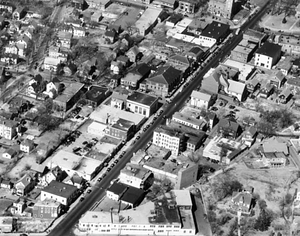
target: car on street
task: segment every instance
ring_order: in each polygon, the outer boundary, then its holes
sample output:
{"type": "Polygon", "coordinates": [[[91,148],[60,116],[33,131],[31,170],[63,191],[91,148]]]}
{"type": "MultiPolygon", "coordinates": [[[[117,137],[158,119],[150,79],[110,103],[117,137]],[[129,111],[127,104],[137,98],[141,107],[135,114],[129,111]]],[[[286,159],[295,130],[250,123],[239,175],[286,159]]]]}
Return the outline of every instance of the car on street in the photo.
{"type": "Polygon", "coordinates": [[[92,192],[92,190],[90,188],[87,192],[88,194],[92,192]]]}
{"type": "Polygon", "coordinates": [[[106,175],[106,174],[105,172],[102,176],[103,179],[106,175]]]}
{"type": "Polygon", "coordinates": [[[126,151],[124,151],[120,154],[123,155],[127,154],[126,153],[126,151]]]}
{"type": "Polygon", "coordinates": [[[140,136],[138,136],[137,135],[136,140],[139,140],[140,138],[140,136]]]}
{"type": "Polygon", "coordinates": [[[119,162],[118,161],[117,158],[114,162],[115,164],[119,162]]]}
{"type": "Polygon", "coordinates": [[[156,115],[154,118],[153,116],[153,120],[156,120],[157,119],[156,115]]]}
{"type": "Polygon", "coordinates": [[[86,198],[82,197],[80,198],[80,202],[81,202],[86,198]]]}
{"type": "Polygon", "coordinates": [[[149,123],[146,127],[147,130],[150,126],[149,123]]]}
{"type": "Polygon", "coordinates": [[[99,177],[97,181],[99,182],[104,178],[101,177],[99,177]]]}
{"type": "Polygon", "coordinates": [[[211,107],[211,110],[214,111],[218,111],[218,108],[216,107],[211,107]]]}
{"type": "Polygon", "coordinates": [[[109,166],[107,169],[107,171],[108,173],[111,169],[109,166]]]}
{"type": "Polygon", "coordinates": [[[160,115],[165,111],[162,110],[161,109],[159,113],[160,115]]]}

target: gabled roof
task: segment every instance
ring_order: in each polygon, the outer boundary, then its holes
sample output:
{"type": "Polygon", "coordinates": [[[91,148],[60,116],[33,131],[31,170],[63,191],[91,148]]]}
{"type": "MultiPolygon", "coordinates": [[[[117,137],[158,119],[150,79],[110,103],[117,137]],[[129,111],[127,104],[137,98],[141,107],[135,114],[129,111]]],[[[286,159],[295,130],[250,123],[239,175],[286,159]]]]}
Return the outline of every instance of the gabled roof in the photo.
{"type": "Polygon", "coordinates": [[[199,99],[203,101],[210,101],[211,97],[211,95],[206,93],[195,90],[194,89],[191,95],[191,97],[199,99]]]}
{"type": "Polygon", "coordinates": [[[281,46],[277,44],[271,43],[267,41],[257,50],[257,52],[255,53],[259,54],[274,58],[277,55],[278,51],[281,51],[281,46]]]}
{"type": "Polygon", "coordinates": [[[181,71],[174,68],[175,67],[169,66],[161,66],[157,71],[152,77],[147,79],[149,81],[163,84],[167,84],[167,85],[171,84],[181,76],[181,71]]]}
{"type": "Polygon", "coordinates": [[[125,54],[131,53],[131,51],[134,55],[138,55],[140,52],[140,51],[136,45],[134,46],[128,50],[129,51],[125,54]]]}
{"type": "Polygon", "coordinates": [[[188,52],[188,53],[192,53],[196,55],[198,55],[204,53],[204,52],[200,47],[196,46],[194,47],[192,47],[188,52]]]}
{"type": "Polygon", "coordinates": [[[12,156],[13,156],[18,152],[14,149],[11,148],[7,150],[3,153],[6,153],[12,156]]]}
{"type": "Polygon", "coordinates": [[[86,92],[85,97],[86,99],[91,101],[98,102],[102,99],[103,95],[107,90],[106,88],[95,86],[94,85],[91,89],[86,92]]]}
{"type": "Polygon", "coordinates": [[[143,63],[141,64],[139,64],[134,68],[130,71],[131,73],[141,75],[139,76],[144,76],[149,73],[150,73],[151,69],[147,64],[143,63]]]}
{"type": "Polygon", "coordinates": [[[230,79],[228,80],[229,86],[228,91],[233,92],[237,94],[243,94],[246,86],[244,83],[238,81],[230,80],[230,79]]]}
{"type": "Polygon", "coordinates": [[[113,29],[109,29],[105,31],[105,36],[110,37],[115,37],[116,35],[116,31],[113,29]]]}
{"type": "Polygon", "coordinates": [[[17,183],[23,183],[21,184],[25,187],[29,185],[33,180],[31,176],[29,174],[25,174],[21,179],[19,179],[17,183]]]}
{"type": "Polygon", "coordinates": [[[123,184],[118,182],[115,182],[106,190],[109,191],[117,195],[123,194],[128,188],[129,187],[123,184]]]}
{"type": "Polygon", "coordinates": [[[25,139],[21,144],[23,146],[29,146],[29,147],[34,145],[34,142],[33,141],[29,139],[25,139]]]}
{"type": "Polygon", "coordinates": [[[228,128],[236,132],[237,132],[240,127],[240,125],[236,122],[226,119],[221,119],[219,122],[219,127],[228,128]]]}
{"type": "Polygon", "coordinates": [[[189,66],[190,64],[189,60],[184,56],[177,54],[174,55],[169,58],[169,60],[172,60],[176,62],[177,61],[185,65],[189,66]]]}
{"type": "Polygon", "coordinates": [[[77,187],[76,187],[72,185],[67,184],[53,180],[47,187],[45,187],[42,191],[58,196],[65,198],[69,198],[70,197],[77,191],[77,187]]]}

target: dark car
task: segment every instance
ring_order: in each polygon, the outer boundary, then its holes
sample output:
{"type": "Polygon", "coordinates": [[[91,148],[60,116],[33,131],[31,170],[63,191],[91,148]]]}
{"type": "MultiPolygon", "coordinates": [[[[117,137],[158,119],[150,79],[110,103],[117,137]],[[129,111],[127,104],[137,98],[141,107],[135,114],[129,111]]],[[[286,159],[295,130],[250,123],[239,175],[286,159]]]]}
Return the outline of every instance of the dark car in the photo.
{"type": "Polygon", "coordinates": [[[216,107],[212,107],[211,110],[213,111],[217,111],[219,109],[216,107]]]}
{"type": "Polygon", "coordinates": [[[230,105],[229,108],[230,109],[235,109],[235,106],[234,105],[230,105]]]}
{"type": "Polygon", "coordinates": [[[80,198],[80,202],[81,202],[86,198],[82,197],[80,198]]]}
{"type": "Polygon", "coordinates": [[[92,190],[90,188],[87,192],[88,194],[92,192],[92,190]]]}
{"type": "Polygon", "coordinates": [[[139,140],[140,138],[140,136],[138,136],[137,135],[136,140],[139,140]]]}
{"type": "Polygon", "coordinates": [[[159,114],[161,114],[165,111],[162,110],[160,110],[159,114]]]}
{"type": "Polygon", "coordinates": [[[107,169],[108,173],[111,169],[109,166],[107,169]]]}
{"type": "Polygon", "coordinates": [[[103,178],[101,176],[100,179],[99,177],[97,181],[100,182],[103,178]]]}
{"type": "Polygon", "coordinates": [[[158,117],[154,117],[153,120],[156,120],[157,118],[158,117]]]}
{"type": "Polygon", "coordinates": [[[149,125],[147,125],[146,128],[147,129],[151,126],[149,125]]]}
{"type": "Polygon", "coordinates": [[[114,162],[115,164],[119,162],[118,161],[117,158],[114,162]]]}

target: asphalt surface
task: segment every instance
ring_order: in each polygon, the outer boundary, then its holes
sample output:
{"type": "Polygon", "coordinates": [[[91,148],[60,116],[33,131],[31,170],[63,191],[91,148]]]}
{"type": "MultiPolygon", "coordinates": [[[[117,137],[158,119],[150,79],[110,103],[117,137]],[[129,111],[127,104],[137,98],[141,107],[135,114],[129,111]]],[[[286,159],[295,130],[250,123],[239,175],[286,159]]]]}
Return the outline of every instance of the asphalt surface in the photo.
{"type": "MultiPolygon", "coordinates": [[[[205,73],[211,68],[215,67],[219,62],[219,60],[224,58],[242,39],[242,33],[238,35],[234,35],[230,42],[222,47],[222,49],[208,62],[194,79],[175,97],[171,103],[163,106],[164,111],[153,124],[148,129],[148,130],[140,135],[140,139],[132,146],[127,149],[127,152],[112,169],[102,181],[94,186],[92,193],[85,195],[85,200],[81,202],[68,213],[65,217],[48,235],[51,236],[69,236],[74,235],[73,230],[74,227],[82,215],[92,207],[95,203],[103,198],[105,194],[105,190],[110,184],[111,180],[117,178],[121,169],[125,167],[126,163],[129,162],[134,152],[136,152],[143,147],[152,139],[152,135],[155,128],[164,122],[163,116],[171,117],[173,113],[179,110],[184,104],[194,89],[199,86],[205,73]]],[[[241,27],[241,32],[248,28],[252,27],[264,14],[265,8],[264,8],[241,27]]]]}

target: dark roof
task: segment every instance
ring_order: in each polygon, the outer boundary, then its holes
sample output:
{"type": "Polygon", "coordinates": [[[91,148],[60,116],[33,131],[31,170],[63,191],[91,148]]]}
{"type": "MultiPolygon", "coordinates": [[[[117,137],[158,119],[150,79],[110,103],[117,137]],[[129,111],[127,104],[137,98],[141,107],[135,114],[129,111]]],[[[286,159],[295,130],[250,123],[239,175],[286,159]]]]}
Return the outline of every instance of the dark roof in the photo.
{"type": "Polygon", "coordinates": [[[157,97],[153,96],[143,93],[135,91],[132,95],[131,95],[126,99],[128,100],[139,103],[143,104],[147,106],[151,106],[157,99],[157,97]]]}
{"type": "Polygon", "coordinates": [[[151,72],[151,69],[147,64],[143,63],[136,66],[136,67],[131,70],[133,71],[129,71],[134,74],[138,74],[142,76],[144,76],[151,72]]]}
{"type": "Polygon", "coordinates": [[[183,18],[181,14],[175,14],[171,15],[167,21],[168,21],[175,24],[177,23],[183,18]]]}
{"type": "Polygon", "coordinates": [[[150,78],[146,79],[152,82],[160,83],[164,84],[168,84],[168,85],[173,83],[173,81],[177,80],[180,75],[181,75],[181,71],[174,68],[175,67],[169,66],[163,66],[159,68],[158,68],[157,72],[150,78]]]}
{"type": "Polygon", "coordinates": [[[49,185],[45,187],[42,191],[56,195],[61,197],[68,198],[72,195],[77,191],[77,187],[76,187],[72,185],[67,184],[53,180],[54,181],[51,181],[49,185]]]}
{"type": "Polygon", "coordinates": [[[226,119],[221,119],[219,122],[219,127],[228,128],[236,132],[240,127],[241,126],[237,123],[233,121],[226,119]]]}
{"type": "Polygon", "coordinates": [[[224,36],[225,33],[229,31],[230,27],[229,25],[221,23],[221,22],[214,21],[206,27],[202,32],[201,35],[206,37],[215,38],[217,41],[220,37],[224,36]]]}
{"type": "Polygon", "coordinates": [[[200,47],[194,46],[196,47],[192,47],[188,52],[188,53],[192,53],[196,55],[199,54],[203,53],[204,52],[200,47]]]}
{"type": "Polygon", "coordinates": [[[281,46],[277,44],[271,43],[267,41],[268,42],[266,42],[258,49],[256,53],[268,56],[273,58],[274,57],[275,57],[279,50],[280,52],[281,50],[281,46]]]}
{"type": "Polygon", "coordinates": [[[119,195],[125,192],[128,188],[129,187],[123,184],[118,182],[115,182],[106,190],[112,192],[115,194],[119,195]]]}
{"type": "Polygon", "coordinates": [[[114,29],[110,29],[105,32],[105,36],[110,37],[115,37],[116,35],[116,31],[114,29]]]}
{"type": "Polygon", "coordinates": [[[140,201],[144,194],[144,191],[141,189],[136,188],[132,187],[128,187],[127,191],[124,194],[121,198],[122,201],[133,204],[134,205],[138,203],[140,201]]]}
{"type": "Polygon", "coordinates": [[[166,11],[162,11],[158,17],[162,20],[162,21],[168,18],[169,16],[169,15],[166,11]]]}
{"type": "Polygon", "coordinates": [[[130,60],[129,59],[128,57],[124,55],[119,55],[121,56],[118,56],[116,60],[119,61],[126,63],[130,60]]]}
{"type": "Polygon", "coordinates": [[[92,86],[94,87],[90,87],[92,88],[86,92],[85,97],[86,99],[91,101],[98,102],[102,99],[104,93],[106,93],[107,89],[107,88],[95,86],[92,86]]]}

